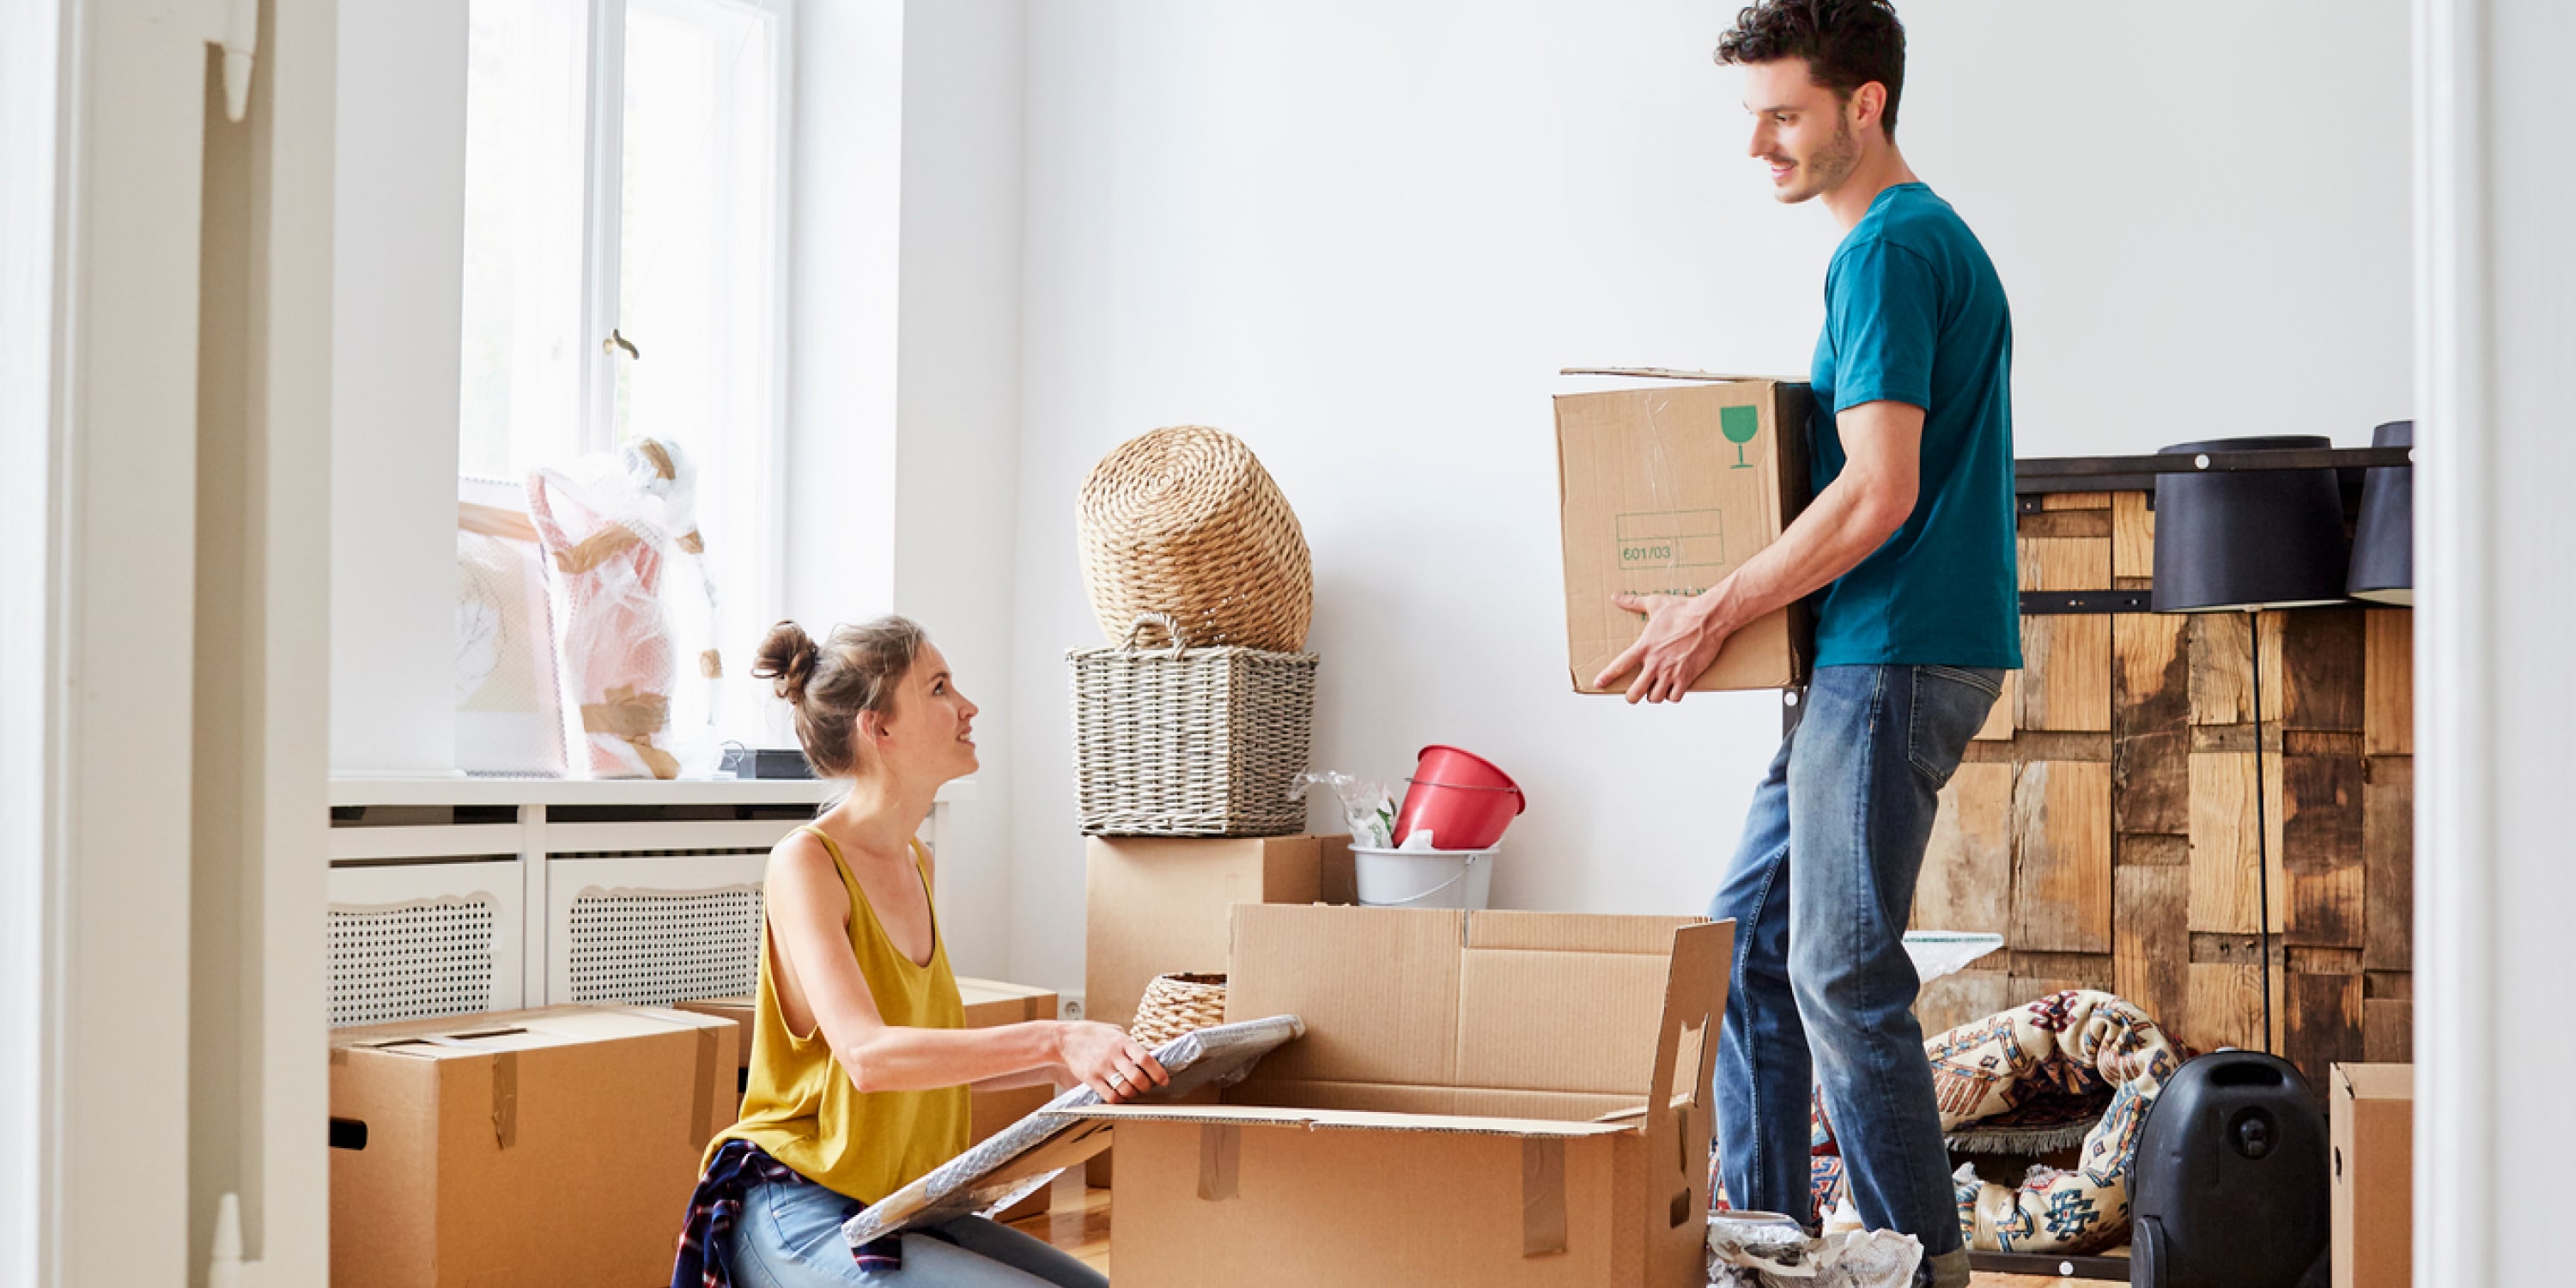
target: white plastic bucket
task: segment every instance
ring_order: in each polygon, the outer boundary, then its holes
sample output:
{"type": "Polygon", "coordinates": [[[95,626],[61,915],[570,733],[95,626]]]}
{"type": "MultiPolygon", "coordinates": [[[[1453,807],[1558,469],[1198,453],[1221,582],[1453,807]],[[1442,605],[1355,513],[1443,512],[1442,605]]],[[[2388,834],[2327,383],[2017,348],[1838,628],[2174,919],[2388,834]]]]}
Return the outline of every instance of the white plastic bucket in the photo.
{"type": "Polygon", "coordinates": [[[1362,906],[1482,910],[1488,907],[1493,862],[1499,849],[1464,851],[1383,849],[1354,846],[1353,852],[1358,900],[1362,906]]]}

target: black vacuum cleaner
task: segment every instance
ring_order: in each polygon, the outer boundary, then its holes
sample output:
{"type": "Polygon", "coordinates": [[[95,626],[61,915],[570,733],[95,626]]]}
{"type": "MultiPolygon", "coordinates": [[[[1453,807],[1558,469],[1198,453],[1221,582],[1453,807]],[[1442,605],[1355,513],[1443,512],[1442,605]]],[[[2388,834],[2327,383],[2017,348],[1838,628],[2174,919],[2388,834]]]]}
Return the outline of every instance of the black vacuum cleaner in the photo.
{"type": "Polygon", "coordinates": [[[2294,1288],[2324,1281],[2329,1231],[2329,1135],[2325,1116],[2299,1071],[2284,1059],[2252,1051],[2226,1050],[2191,1059],[2163,1086],[2144,1123],[2129,1188],[2135,1225],[2129,1271],[2132,1288],[2294,1288]]]}

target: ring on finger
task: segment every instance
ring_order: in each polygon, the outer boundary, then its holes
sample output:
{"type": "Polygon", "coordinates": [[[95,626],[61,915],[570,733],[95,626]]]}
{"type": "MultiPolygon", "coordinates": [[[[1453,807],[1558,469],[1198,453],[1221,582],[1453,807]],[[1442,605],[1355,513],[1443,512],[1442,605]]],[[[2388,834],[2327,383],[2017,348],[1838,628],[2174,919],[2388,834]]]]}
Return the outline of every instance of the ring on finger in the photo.
{"type": "Polygon", "coordinates": [[[1123,1091],[1126,1087],[1128,1080],[1122,1072],[1112,1071],[1106,1076],[1106,1080],[1111,1089],[1123,1091]]]}

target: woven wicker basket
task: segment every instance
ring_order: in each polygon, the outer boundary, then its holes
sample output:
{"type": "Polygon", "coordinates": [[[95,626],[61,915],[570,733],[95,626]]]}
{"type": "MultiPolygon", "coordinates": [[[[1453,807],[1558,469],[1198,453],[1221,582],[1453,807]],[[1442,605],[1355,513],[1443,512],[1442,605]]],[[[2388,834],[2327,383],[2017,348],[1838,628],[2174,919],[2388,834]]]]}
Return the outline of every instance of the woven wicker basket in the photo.
{"type": "Polygon", "coordinates": [[[1084,834],[1159,836],[1272,836],[1303,832],[1307,806],[1289,795],[1309,763],[1317,657],[1232,647],[1184,648],[1169,619],[1149,613],[1137,620],[1122,647],[1069,651],[1076,755],[1078,821],[1084,834]],[[1148,652],[1138,645],[1147,626],[1162,628],[1174,645],[1148,652]]]}
{"type": "Polygon", "coordinates": [[[1166,974],[1155,977],[1144,993],[1128,1032],[1135,1041],[1149,1050],[1191,1032],[1225,1023],[1226,974],[1166,974]]]}
{"type": "Polygon", "coordinates": [[[1303,647],[1312,616],[1313,586],[1309,551],[1296,517],[1274,481],[1240,439],[1201,425],[1154,430],[1120,446],[1098,464],[1083,484],[1079,509],[1080,541],[1089,595],[1106,638],[1115,644],[1140,612],[1169,613],[1195,642],[1291,653],[1303,647]]]}

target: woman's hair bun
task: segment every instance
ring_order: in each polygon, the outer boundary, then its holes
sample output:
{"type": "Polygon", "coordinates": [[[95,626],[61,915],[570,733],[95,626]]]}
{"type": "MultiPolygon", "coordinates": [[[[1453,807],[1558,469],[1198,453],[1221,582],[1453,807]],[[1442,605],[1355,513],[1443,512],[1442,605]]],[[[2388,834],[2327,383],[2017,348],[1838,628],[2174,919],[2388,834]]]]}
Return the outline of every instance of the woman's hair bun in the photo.
{"type": "Polygon", "coordinates": [[[792,621],[781,621],[770,629],[756,651],[751,673],[756,678],[773,680],[777,696],[794,704],[801,703],[819,655],[818,646],[805,630],[792,621]]]}

